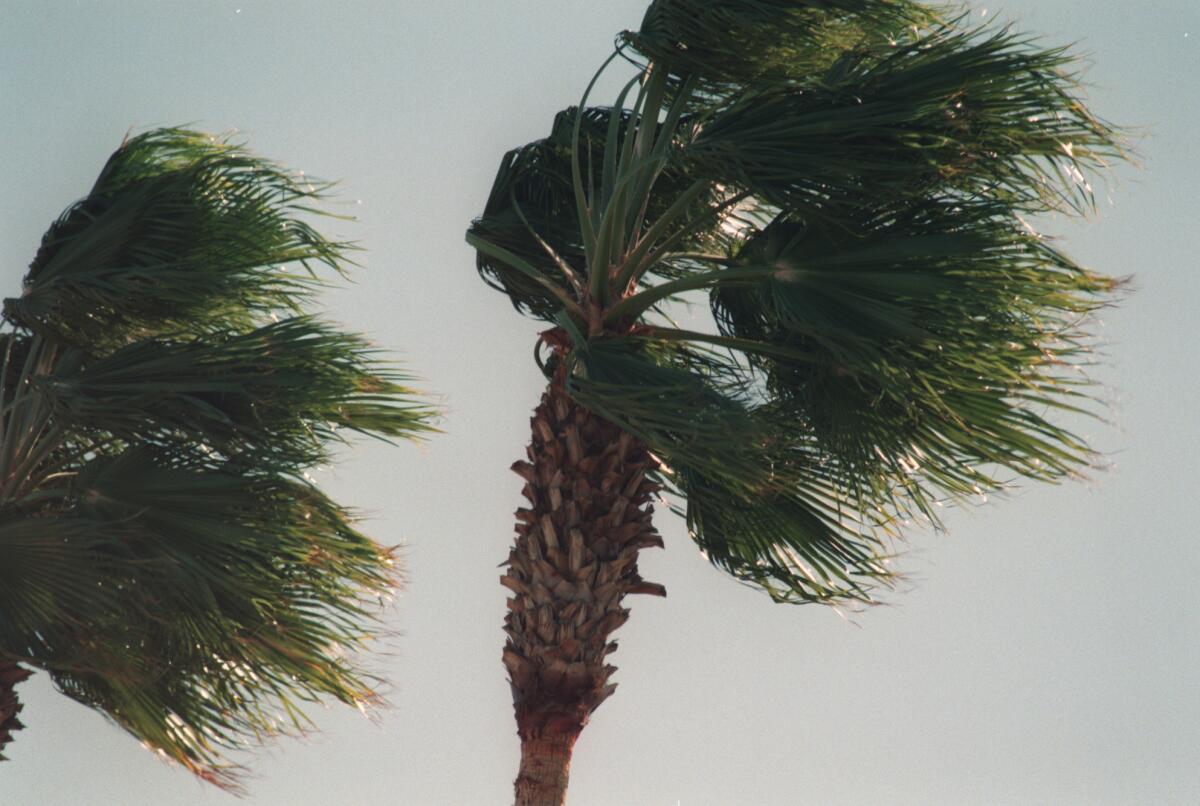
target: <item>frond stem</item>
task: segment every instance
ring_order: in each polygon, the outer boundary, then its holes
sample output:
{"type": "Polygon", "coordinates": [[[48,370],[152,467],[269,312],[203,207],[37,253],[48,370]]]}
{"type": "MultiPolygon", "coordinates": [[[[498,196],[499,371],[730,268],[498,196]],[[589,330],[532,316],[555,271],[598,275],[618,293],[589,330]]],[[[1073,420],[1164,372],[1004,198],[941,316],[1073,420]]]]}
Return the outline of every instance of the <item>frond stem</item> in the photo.
{"type": "Polygon", "coordinates": [[[621,321],[634,320],[655,304],[660,301],[676,294],[707,287],[719,282],[729,282],[739,280],[754,280],[772,276],[780,272],[775,266],[748,269],[726,268],[703,272],[660,284],[629,297],[608,310],[605,316],[605,324],[614,324],[621,321]]]}

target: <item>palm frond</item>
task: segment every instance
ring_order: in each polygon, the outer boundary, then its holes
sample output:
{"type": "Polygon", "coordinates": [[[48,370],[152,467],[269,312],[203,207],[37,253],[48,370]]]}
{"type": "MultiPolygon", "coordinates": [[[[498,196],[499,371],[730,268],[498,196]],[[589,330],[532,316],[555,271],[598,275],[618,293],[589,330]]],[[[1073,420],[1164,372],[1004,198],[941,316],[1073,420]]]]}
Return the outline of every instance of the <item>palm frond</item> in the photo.
{"type": "Polygon", "coordinates": [[[629,338],[590,341],[577,348],[568,358],[573,370],[568,380],[568,391],[574,399],[638,437],[671,465],[684,464],[699,471],[751,487],[758,485],[768,472],[761,464],[758,446],[764,435],[749,414],[747,402],[732,370],[717,362],[703,363],[697,351],[643,339],[629,338]]]}
{"type": "Polygon", "coordinates": [[[231,143],[200,133],[176,129],[159,129],[130,138],[111,157],[88,195],[65,211],[46,234],[26,277],[23,296],[5,301],[5,316],[12,321],[79,345],[115,344],[164,331],[196,331],[259,325],[271,310],[295,310],[319,281],[314,271],[319,264],[340,272],[349,245],[326,239],[306,222],[329,186],[289,173],[231,143]]]}
{"type": "Polygon", "coordinates": [[[393,581],[390,555],[352,527],[349,514],[307,483],[241,471],[231,466],[203,467],[136,448],[87,464],[69,491],[81,514],[103,525],[117,537],[99,554],[118,557],[121,574],[104,581],[120,590],[119,607],[83,614],[99,653],[90,646],[84,657],[73,657],[68,643],[65,664],[46,663],[57,684],[73,697],[105,711],[134,735],[198,772],[221,772],[220,749],[240,747],[247,736],[263,736],[305,725],[295,704],[329,696],[355,705],[375,699],[371,684],[352,657],[376,631],[369,626],[370,600],[386,595],[393,581]]]}
{"type": "Polygon", "coordinates": [[[23,510],[6,508],[0,522],[0,543],[5,561],[0,565],[0,611],[6,616],[0,622],[0,639],[7,655],[45,658],[56,641],[54,636],[57,631],[73,628],[82,631],[86,626],[86,618],[70,626],[62,614],[73,613],[78,618],[86,616],[90,609],[100,610],[116,605],[117,589],[102,584],[112,573],[96,550],[111,540],[101,525],[85,518],[39,511],[40,507],[23,510]]]}
{"type": "Polygon", "coordinates": [[[764,586],[777,601],[835,601],[849,598],[867,602],[872,584],[888,584],[892,575],[879,553],[889,532],[890,515],[864,514],[861,502],[843,506],[836,463],[822,454],[811,438],[799,434],[789,413],[756,398],[755,384],[749,374],[730,360],[680,344],[639,338],[593,341],[574,351],[569,360],[578,364],[567,385],[573,398],[642,440],[664,463],[656,472],[663,485],[686,500],[690,534],[710,561],[742,580],[764,586]]]}
{"type": "Polygon", "coordinates": [[[44,668],[63,692],[106,714],[141,741],[215,783],[235,787],[236,778],[222,754],[251,740],[306,727],[300,704],[328,696],[358,706],[376,701],[375,684],[354,655],[380,633],[371,615],[395,583],[392,556],[353,527],[353,516],[306,482],[202,456],[192,460],[146,448],[134,447],[85,461],[74,475],[56,485],[57,501],[44,496],[26,506],[9,508],[0,530],[0,544],[5,558],[0,606],[6,615],[0,633],[5,653],[44,668]]]}
{"type": "Polygon", "coordinates": [[[875,588],[894,585],[896,575],[889,562],[890,552],[886,539],[891,533],[883,525],[866,521],[853,511],[840,511],[826,496],[833,480],[822,478],[820,467],[808,466],[801,482],[786,490],[782,479],[756,492],[737,489],[690,471],[679,472],[672,481],[688,502],[686,516],[690,535],[708,561],[746,583],[760,587],[779,603],[836,603],[848,601],[871,603],[875,588]]]}
{"type": "Polygon", "coordinates": [[[244,333],[175,337],[134,342],[96,359],[77,349],[61,358],[52,374],[34,378],[34,388],[46,398],[55,419],[66,426],[105,431],[123,441],[198,445],[244,462],[301,469],[327,460],[327,445],[351,432],[410,438],[428,430],[429,407],[410,401],[413,391],[401,384],[409,378],[395,369],[375,365],[372,351],[361,338],[345,334],[311,317],[293,317],[244,333]]]}
{"type": "MultiPolygon", "coordinates": [[[[746,264],[774,266],[778,271],[756,282],[714,283],[712,299],[720,331],[743,340],[790,346],[805,358],[799,361],[749,350],[773,394],[794,405],[827,448],[856,466],[867,467],[882,452],[893,466],[918,445],[927,465],[953,467],[966,456],[971,464],[997,464],[1031,477],[1058,477],[1089,457],[1081,442],[1035,413],[1046,408],[1073,405],[1080,395],[1078,365],[1090,361],[1081,321],[1113,292],[1115,282],[1082,269],[1049,244],[1010,222],[991,218],[973,221],[940,205],[912,212],[904,219],[872,222],[850,231],[778,221],[747,245],[742,257],[746,264]]],[[[962,494],[981,482],[970,473],[971,481],[941,482],[962,494]]]]}
{"type": "Polygon", "coordinates": [[[906,0],[737,0],[715,3],[698,0],[656,0],[651,3],[637,31],[624,31],[620,39],[634,52],[677,77],[688,76],[698,81],[702,96],[722,97],[747,85],[810,83],[848,51],[875,49],[914,37],[913,26],[924,28],[940,23],[943,16],[929,7],[906,0]]]}
{"type": "Polygon", "coordinates": [[[719,181],[740,186],[773,203],[821,214],[827,205],[891,199],[903,203],[941,193],[965,203],[998,198],[1011,209],[1022,212],[1086,208],[1092,202],[1088,175],[1122,153],[1110,126],[1092,116],[1073,94],[1073,79],[1062,71],[1071,63],[1065,50],[1041,50],[1008,31],[942,30],[891,51],[879,62],[849,54],[811,87],[751,87],[717,111],[697,135],[690,153],[702,170],[719,181]]]}

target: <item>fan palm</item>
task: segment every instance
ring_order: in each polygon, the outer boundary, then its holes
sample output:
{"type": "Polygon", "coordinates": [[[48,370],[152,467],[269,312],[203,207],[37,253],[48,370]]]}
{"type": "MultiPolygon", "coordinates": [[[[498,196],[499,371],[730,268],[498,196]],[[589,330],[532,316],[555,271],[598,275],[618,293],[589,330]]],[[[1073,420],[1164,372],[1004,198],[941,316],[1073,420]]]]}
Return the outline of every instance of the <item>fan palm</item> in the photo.
{"type": "Polygon", "coordinates": [[[51,225],[28,271],[22,296],[4,301],[5,330],[0,340],[0,748],[20,725],[14,685],[36,668],[44,670],[63,693],[98,710],[148,746],[214,783],[235,786],[237,769],[225,755],[248,740],[305,726],[302,704],[329,697],[361,707],[375,699],[374,678],[353,654],[377,632],[371,608],[397,581],[392,553],[357,530],[352,512],[327,497],[307,476],[350,433],[412,438],[429,429],[430,412],[364,340],[304,311],[324,269],[342,273],[350,246],[323,237],[310,224],[325,190],[229,142],[191,131],[166,129],[130,138],[110,157],[91,191],[51,225]]]}
{"type": "Polygon", "coordinates": [[[890,561],[899,527],[915,516],[937,525],[939,504],[979,496],[1019,478],[1052,481],[1078,474],[1093,458],[1088,446],[1050,415],[1094,411],[1083,367],[1089,362],[1087,314],[1110,300],[1117,282],[1082,268],[1029,226],[1026,218],[1051,211],[1085,213],[1092,203],[1088,175],[1122,153],[1116,134],[1081,103],[1068,52],[904,0],[654,0],[637,31],[622,32],[614,52],[638,71],[611,106],[578,105],[557,114],[549,136],[505,155],[483,213],[467,231],[481,275],[523,313],[547,323],[536,354],[549,383],[534,414],[527,458],[512,467],[526,482],[503,584],[510,592],[503,659],[510,678],[523,754],[515,793],[518,804],[561,804],[573,745],[592,712],[612,693],[611,633],[629,617],[623,596],[666,592],[637,574],[638,551],[662,544],[650,517],[661,492],[686,519],[690,537],[712,563],[779,602],[870,603],[895,577],[890,561]],[[707,301],[712,321],[686,329],[670,318],[677,302],[707,301]]]}

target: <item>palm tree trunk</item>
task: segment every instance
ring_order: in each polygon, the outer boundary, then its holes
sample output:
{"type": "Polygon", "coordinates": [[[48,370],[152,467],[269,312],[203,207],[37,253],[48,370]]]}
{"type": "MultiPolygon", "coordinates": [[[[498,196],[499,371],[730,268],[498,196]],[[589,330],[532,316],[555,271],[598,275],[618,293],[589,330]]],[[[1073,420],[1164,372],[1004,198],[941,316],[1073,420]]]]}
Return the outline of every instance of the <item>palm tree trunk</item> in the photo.
{"type": "Polygon", "coordinates": [[[666,594],[663,586],[644,581],[636,572],[639,549],[663,544],[651,523],[651,497],[660,488],[646,476],[657,466],[654,457],[631,435],[575,403],[565,392],[561,366],[535,410],[527,461],[518,461],[512,468],[527,481],[523,493],[530,505],[517,511],[516,539],[501,583],[510,590],[503,661],[509,673],[522,752],[521,769],[515,785],[518,806],[559,806],[564,802],[572,747],[591,714],[617,687],[608,681],[615,669],[604,660],[618,646],[609,636],[628,619],[629,611],[620,604],[629,593],[666,594]]]}
{"type": "Polygon", "coordinates": [[[515,784],[515,806],[561,806],[565,801],[571,757],[577,735],[562,734],[522,740],[520,768],[515,784]]]}
{"type": "Polygon", "coordinates": [[[0,760],[7,760],[2,754],[4,748],[12,739],[12,732],[23,727],[17,716],[23,707],[15,693],[15,686],[29,677],[31,673],[13,661],[0,659],[0,760]]]}

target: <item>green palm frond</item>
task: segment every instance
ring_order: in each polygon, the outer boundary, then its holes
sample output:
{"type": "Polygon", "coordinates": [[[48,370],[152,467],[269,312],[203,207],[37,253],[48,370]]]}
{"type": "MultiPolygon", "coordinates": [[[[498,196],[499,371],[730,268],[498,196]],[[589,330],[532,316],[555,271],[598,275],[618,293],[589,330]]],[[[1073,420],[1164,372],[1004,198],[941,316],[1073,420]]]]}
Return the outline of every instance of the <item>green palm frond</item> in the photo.
{"type": "Polygon", "coordinates": [[[330,460],[331,447],[352,433],[413,440],[432,430],[433,411],[407,384],[411,378],[366,343],[304,310],[321,266],[341,274],[347,245],[325,239],[305,221],[320,213],[310,206],[323,191],[234,145],[184,130],[161,130],[132,138],[110,159],[91,193],[54,223],[30,269],[25,296],[5,303],[12,331],[0,336],[0,657],[43,668],[67,695],[100,711],[154,750],[221,786],[236,787],[238,770],[226,753],[274,734],[305,728],[304,705],[330,698],[362,707],[377,700],[376,681],[358,653],[382,632],[376,613],[399,579],[392,553],[355,529],[356,516],[313,485],[307,471],[330,460]]]}
{"type": "Polygon", "coordinates": [[[689,531],[709,560],[740,579],[763,586],[779,601],[823,601],[850,598],[867,600],[868,580],[887,576],[879,553],[892,533],[888,518],[841,505],[837,469],[808,436],[799,431],[791,414],[762,399],[748,372],[719,356],[676,343],[627,338],[594,341],[574,351],[571,360],[579,362],[567,385],[572,397],[642,440],[665,463],[655,472],[660,483],[686,500],[689,531]]]}
{"type": "Polygon", "coordinates": [[[613,105],[560,113],[553,137],[510,153],[483,215],[468,233],[484,272],[498,279],[508,257],[523,256],[520,282],[498,282],[519,308],[559,326],[550,340],[569,367],[568,389],[575,399],[643,440],[664,463],[659,479],[681,496],[693,538],[715,564],[784,601],[871,600],[871,588],[890,579],[892,545],[905,521],[920,514],[936,525],[938,503],[975,497],[1020,478],[1052,481],[1078,474],[1094,460],[1089,447],[1056,416],[1098,413],[1084,369],[1092,362],[1088,315],[1110,302],[1120,283],[1079,266],[1026,223],[1026,216],[1049,211],[1081,213],[1091,208],[1092,177],[1125,153],[1116,130],[1090,113],[1080,98],[1071,55],[999,27],[971,28],[966,19],[903,0],[738,0],[726,3],[655,0],[638,31],[624,32],[617,50],[642,68],[638,81],[613,105]],[[713,327],[682,331],[659,313],[707,294],[713,327]],[[495,224],[515,188],[542,188],[522,198],[520,227],[495,224]],[[563,258],[580,282],[565,282],[554,259],[563,258]],[[572,121],[572,139],[562,144],[564,115],[572,121]]]}
{"type": "Polygon", "coordinates": [[[341,659],[329,664],[329,656],[362,644],[366,598],[385,595],[392,581],[390,555],[352,528],[350,516],[311,485],[281,477],[261,477],[230,467],[185,466],[152,450],[131,447],[120,454],[87,462],[60,494],[73,505],[67,514],[12,512],[1,528],[6,556],[3,636],[6,648],[20,647],[29,660],[44,665],[68,692],[89,688],[97,693],[86,704],[100,707],[145,741],[145,722],[122,718],[121,709],[108,703],[123,687],[142,688],[165,676],[187,687],[168,708],[160,708],[156,723],[206,701],[239,729],[214,734],[184,718],[184,725],[198,733],[183,749],[149,743],[183,761],[212,763],[217,756],[203,748],[224,737],[232,747],[241,731],[267,732],[279,718],[263,707],[265,698],[329,694],[352,702],[369,694],[358,672],[341,659]],[[203,672],[214,665],[243,666],[240,699],[215,700],[211,689],[225,684],[218,671],[203,672]],[[256,685],[273,680],[269,688],[255,692],[256,685]],[[71,682],[82,674],[89,684],[71,682]]]}
{"type": "Polygon", "coordinates": [[[321,265],[340,273],[349,245],[325,239],[306,222],[329,186],[293,175],[231,143],[199,132],[162,128],[128,139],[111,157],[88,195],[65,211],[46,234],[27,275],[23,296],[5,302],[5,316],[10,320],[79,345],[113,344],[162,331],[208,331],[254,324],[275,309],[295,310],[319,281],[315,271],[321,265]]]}
{"type": "Polygon", "coordinates": [[[942,15],[926,6],[906,0],[739,0],[717,3],[700,0],[656,0],[650,4],[638,30],[623,32],[621,40],[646,59],[679,75],[690,75],[698,78],[701,96],[723,96],[741,86],[769,83],[811,83],[847,51],[873,49],[911,39],[914,26],[927,27],[941,22],[942,15]]]}
{"type": "Polygon", "coordinates": [[[279,476],[265,476],[229,466],[206,467],[132,447],[116,457],[92,461],[82,468],[68,494],[80,512],[112,537],[93,554],[119,572],[102,581],[118,590],[116,607],[82,612],[59,611],[68,631],[86,626],[91,645],[82,655],[66,640],[67,653],[50,655],[45,666],[69,695],[105,712],[144,741],[202,774],[223,777],[220,750],[237,748],[245,736],[266,736],[306,724],[297,704],[328,696],[353,704],[373,701],[372,682],[351,659],[369,635],[363,628],[372,600],[386,595],[393,581],[389,554],[352,528],[350,515],[309,484],[279,476]]]}
{"type": "Polygon", "coordinates": [[[1103,303],[1115,282],[1086,271],[1014,222],[964,219],[963,214],[936,208],[849,231],[777,222],[748,244],[738,265],[768,265],[777,271],[752,283],[715,285],[711,299],[720,331],[748,342],[746,350],[773,395],[802,418],[826,451],[865,474],[884,464],[884,474],[902,477],[904,466],[919,461],[936,489],[964,494],[992,484],[978,473],[960,470],[992,463],[1032,478],[1058,478],[1089,459],[1082,442],[1037,414],[1049,408],[1084,408],[1076,366],[1089,360],[1080,319],[1103,303]],[[804,356],[798,360],[773,352],[782,344],[804,356]]]}
{"type": "Polygon", "coordinates": [[[923,195],[946,195],[966,204],[982,199],[999,199],[1012,210],[1030,212],[1091,206],[1091,190],[1087,175],[1121,153],[1109,126],[1093,117],[1070,92],[1069,55],[1061,50],[1043,50],[1007,31],[961,32],[941,29],[904,46],[895,46],[879,61],[850,51],[812,86],[775,85],[748,87],[713,114],[689,151],[705,172],[720,180],[745,187],[766,200],[821,215],[830,202],[854,206],[864,200],[895,200],[905,205],[923,195]]]}
{"type": "Polygon", "coordinates": [[[34,379],[34,389],[44,396],[57,421],[102,429],[127,442],[204,444],[208,449],[249,462],[270,462],[285,467],[303,468],[327,460],[327,445],[347,431],[393,437],[414,435],[425,429],[421,405],[401,401],[407,375],[373,363],[371,348],[359,337],[348,335],[310,317],[293,317],[246,332],[157,338],[130,343],[103,357],[91,358],[78,348],[63,356],[52,374],[34,379]]]}

